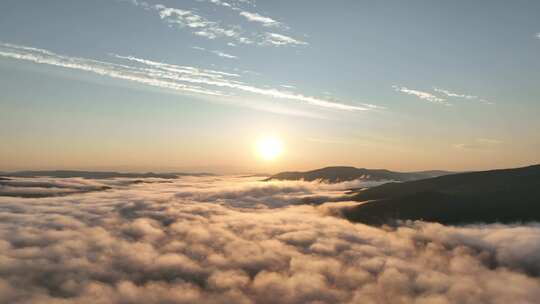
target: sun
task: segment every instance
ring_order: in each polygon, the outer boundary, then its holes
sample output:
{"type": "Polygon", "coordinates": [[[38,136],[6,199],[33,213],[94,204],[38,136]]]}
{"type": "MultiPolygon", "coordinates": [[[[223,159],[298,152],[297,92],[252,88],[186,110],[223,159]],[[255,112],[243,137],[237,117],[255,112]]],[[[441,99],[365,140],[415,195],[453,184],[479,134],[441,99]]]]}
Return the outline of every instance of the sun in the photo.
{"type": "Polygon", "coordinates": [[[262,138],[258,140],[256,144],[256,148],[257,152],[262,159],[269,161],[276,159],[283,151],[283,146],[282,142],[278,139],[270,137],[265,137],[267,138],[262,138]]]}

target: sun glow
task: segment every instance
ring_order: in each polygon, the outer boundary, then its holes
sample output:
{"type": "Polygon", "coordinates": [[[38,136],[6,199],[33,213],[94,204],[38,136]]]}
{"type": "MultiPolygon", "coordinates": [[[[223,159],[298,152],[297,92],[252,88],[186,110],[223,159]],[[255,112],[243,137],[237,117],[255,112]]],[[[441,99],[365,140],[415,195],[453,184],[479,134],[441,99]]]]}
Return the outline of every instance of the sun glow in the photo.
{"type": "Polygon", "coordinates": [[[275,138],[267,137],[269,138],[262,138],[257,141],[256,148],[259,155],[263,159],[268,161],[276,159],[283,151],[283,146],[281,141],[275,138]]]}

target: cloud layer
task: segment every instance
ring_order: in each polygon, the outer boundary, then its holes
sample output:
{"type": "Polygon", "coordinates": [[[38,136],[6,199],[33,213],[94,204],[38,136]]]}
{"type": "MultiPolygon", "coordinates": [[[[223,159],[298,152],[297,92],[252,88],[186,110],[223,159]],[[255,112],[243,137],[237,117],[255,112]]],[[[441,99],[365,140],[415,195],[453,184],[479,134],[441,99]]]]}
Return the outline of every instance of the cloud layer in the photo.
{"type": "Polygon", "coordinates": [[[540,296],[540,225],[449,227],[419,222],[405,224],[399,227],[380,229],[352,223],[330,215],[328,204],[316,207],[307,205],[267,208],[264,204],[269,196],[279,201],[279,196],[325,195],[340,189],[309,183],[281,183],[263,184],[252,179],[207,177],[203,178],[183,178],[171,183],[152,184],[142,183],[119,187],[106,191],[43,199],[0,198],[0,303],[274,303],[278,298],[281,303],[534,303],[540,296]],[[232,202],[245,201],[248,196],[256,208],[239,208],[232,202]]]}

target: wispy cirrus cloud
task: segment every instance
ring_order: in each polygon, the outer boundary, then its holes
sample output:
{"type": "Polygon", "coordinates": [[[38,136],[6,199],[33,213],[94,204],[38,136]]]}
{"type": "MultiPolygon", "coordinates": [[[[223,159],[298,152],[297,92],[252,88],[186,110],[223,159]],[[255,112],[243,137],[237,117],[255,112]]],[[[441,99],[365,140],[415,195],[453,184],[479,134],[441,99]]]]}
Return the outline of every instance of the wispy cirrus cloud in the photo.
{"type": "Polygon", "coordinates": [[[473,99],[477,98],[477,96],[462,94],[454,93],[447,90],[438,88],[434,88],[434,91],[440,93],[441,93],[449,97],[454,97],[468,99],[473,99]]]}
{"type": "MultiPolygon", "coordinates": [[[[193,35],[211,40],[220,39],[229,39],[228,46],[236,46],[237,44],[248,45],[271,46],[287,46],[307,45],[307,43],[289,36],[277,33],[261,32],[254,31],[248,32],[239,25],[231,25],[209,19],[196,12],[192,9],[188,9],[169,7],[162,4],[158,4],[152,5],[145,1],[133,0],[125,0],[122,2],[128,2],[149,11],[157,12],[161,20],[162,20],[170,26],[175,26],[181,29],[187,30],[193,35]]],[[[261,24],[266,27],[271,27],[286,28],[283,24],[269,17],[253,12],[242,10],[237,6],[231,4],[220,0],[210,0],[209,2],[222,7],[226,7],[240,12],[239,15],[251,22],[256,22],[261,24]]]]}
{"type": "Polygon", "coordinates": [[[219,0],[209,0],[209,2],[214,4],[217,5],[231,8],[233,7],[230,3],[219,0]]]}
{"type": "Polygon", "coordinates": [[[463,99],[477,101],[486,104],[493,104],[493,102],[487,100],[479,97],[478,96],[463,94],[452,92],[451,91],[435,87],[433,90],[436,92],[440,93],[448,97],[455,98],[461,98],[463,99]]]}
{"type": "Polygon", "coordinates": [[[234,59],[238,59],[238,57],[234,55],[229,54],[218,50],[213,50],[212,53],[218,56],[223,58],[234,59]]]}
{"type": "MultiPolygon", "coordinates": [[[[158,79],[152,76],[151,71],[147,71],[129,66],[83,58],[62,56],[46,50],[10,44],[0,43],[0,57],[8,58],[27,61],[35,63],[48,65],[89,72],[109,77],[131,81],[151,86],[165,88],[180,91],[218,96],[226,96],[223,92],[203,88],[199,86],[180,83],[164,79],[158,79]]],[[[185,71],[195,75],[203,75],[210,78],[214,77],[219,78],[223,75],[211,71],[185,67],[185,71]]]]}
{"type": "Polygon", "coordinates": [[[220,57],[230,59],[238,59],[238,57],[219,50],[209,50],[205,48],[196,46],[192,47],[192,49],[193,49],[205,52],[209,52],[220,57]]]}
{"type": "Polygon", "coordinates": [[[46,50],[4,43],[0,43],[0,57],[16,59],[42,64],[84,71],[119,79],[131,81],[150,86],[174,90],[174,91],[226,97],[232,94],[243,93],[251,94],[262,97],[294,101],[314,106],[323,109],[327,109],[347,111],[365,111],[371,108],[361,105],[350,105],[297,93],[270,88],[260,88],[241,81],[240,75],[236,74],[188,66],[182,66],[169,64],[131,56],[112,55],[117,59],[123,60],[132,64],[120,64],[89,59],[59,55],[46,50]]]}
{"type": "Polygon", "coordinates": [[[211,21],[195,13],[190,10],[186,10],[168,7],[160,4],[151,7],[158,12],[160,18],[169,24],[176,25],[182,28],[189,28],[192,34],[210,39],[214,39],[223,37],[236,40],[236,42],[246,44],[252,44],[251,40],[242,36],[236,27],[226,26],[214,21],[211,21]]]}
{"type": "Polygon", "coordinates": [[[360,103],[364,106],[370,109],[377,110],[385,110],[386,108],[387,107],[379,106],[374,104],[364,103],[360,103]]]}
{"type": "Polygon", "coordinates": [[[240,15],[244,17],[248,20],[252,22],[256,22],[262,24],[263,26],[270,27],[277,27],[281,25],[281,23],[269,17],[263,16],[257,13],[256,13],[244,11],[240,12],[240,15]]]}
{"type": "MultiPolygon", "coordinates": [[[[176,26],[180,28],[189,30],[193,35],[212,40],[219,38],[225,38],[233,40],[237,43],[246,44],[253,44],[252,40],[242,35],[239,31],[239,26],[230,26],[221,24],[220,22],[212,21],[189,9],[183,9],[170,7],[160,4],[151,4],[145,1],[133,0],[125,0],[122,2],[129,2],[135,6],[140,7],[148,11],[153,11],[158,13],[160,19],[162,20],[170,26],[176,26]]],[[[226,6],[225,2],[217,1],[224,6],[226,6]]]]}
{"type": "Polygon", "coordinates": [[[239,90],[244,92],[256,94],[279,99],[284,99],[300,101],[309,104],[325,108],[330,108],[338,110],[357,111],[364,111],[369,109],[367,107],[359,106],[353,106],[326,100],[297,93],[286,92],[271,88],[261,88],[252,86],[239,81],[234,80],[230,81],[226,79],[204,78],[191,78],[175,74],[176,70],[176,66],[138,58],[131,56],[116,56],[119,58],[142,63],[149,66],[167,71],[168,73],[161,77],[197,84],[209,85],[224,88],[239,90]]]}
{"type": "Polygon", "coordinates": [[[272,33],[268,32],[270,33],[265,33],[264,38],[264,39],[261,44],[266,45],[282,46],[287,45],[307,45],[308,43],[303,41],[292,38],[292,37],[276,33],[272,33]]]}
{"type": "Polygon", "coordinates": [[[241,7],[247,5],[251,7],[255,7],[252,1],[244,0],[230,0],[226,1],[220,0],[197,0],[195,1],[201,2],[205,2],[213,4],[217,6],[228,8],[235,11],[242,11],[241,7]]]}
{"type": "Polygon", "coordinates": [[[402,86],[394,85],[391,87],[398,92],[414,96],[418,98],[429,102],[443,105],[450,106],[451,104],[446,101],[446,99],[435,96],[435,95],[428,92],[412,89],[402,86]]]}
{"type": "Polygon", "coordinates": [[[449,90],[436,87],[432,88],[434,93],[412,89],[403,86],[393,85],[392,88],[398,92],[406,94],[415,96],[421,99],[429,102],[436,103],[448,106],[452,106],[452,103],[448,102],[447,98],[455,98],[468,100],[475,101],[485,104],[490,105],[494,104],[494,103],[478,96],[459,93],[453,92],[449,90]],[[434,94],[440,95],[438,96],[434,94]]]}

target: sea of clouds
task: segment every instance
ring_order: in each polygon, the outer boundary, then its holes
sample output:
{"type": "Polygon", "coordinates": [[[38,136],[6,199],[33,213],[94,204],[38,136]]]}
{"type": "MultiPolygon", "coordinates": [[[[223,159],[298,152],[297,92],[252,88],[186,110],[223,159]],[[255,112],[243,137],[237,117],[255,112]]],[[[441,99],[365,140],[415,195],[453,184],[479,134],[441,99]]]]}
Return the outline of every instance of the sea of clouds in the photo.
{"type": "Polygon", "coordinates": [[[506,225],[480,225],[453,227],[433,223],[411,222],[395,227],[373,227],[349,222],[339,217],[339,210],[356,203],[339,202],[348,188],[362,185],[349,183],[333,185],[299,182],[261,182],[252,177],[185,177],[175,180],[146,179],[142,180],[117,179],[105,180],[35,178],[31,179],[11,179],[0,185],[0,303],[165,303],[505,303],[539,303],[540,296],[540,224],[506,225]],[[30,192],[32,196],[15,194],[30,192]]]}

